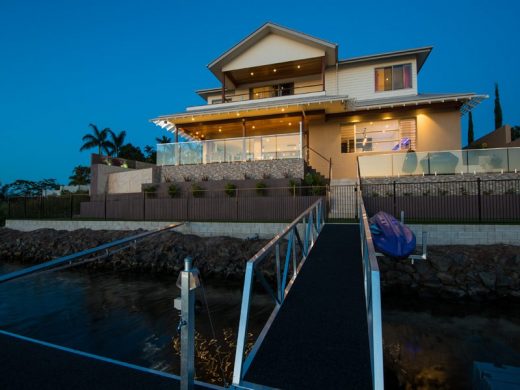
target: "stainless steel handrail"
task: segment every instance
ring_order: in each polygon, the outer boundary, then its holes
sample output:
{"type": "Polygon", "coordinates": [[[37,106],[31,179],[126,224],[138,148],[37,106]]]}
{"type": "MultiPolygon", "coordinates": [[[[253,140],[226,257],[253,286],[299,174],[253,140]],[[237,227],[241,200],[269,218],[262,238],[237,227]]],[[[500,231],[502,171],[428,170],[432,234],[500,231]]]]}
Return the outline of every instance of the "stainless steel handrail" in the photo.
{"type": "Polygon", "coordinates": [[[315,202],[295,219],[261,249],[247,262],[246,267],[237,342],[233,375],[233,385],[238,386],[242,385],[242,380],[277,314],[284,300],[322,229],[324,222],[323,200],[319,199],[315,202]],[[244,362],[244,356],[248,331],[248,320],[252,294],[254,276],[256,276],[275,302],[275,307],[268,320],[257,339],[244,362]],[[273,292],[258,267],[273,251],[275,255],[276,277],[277,292],[273,292]],[[281,263],[280,242],[286,238],[288,239],[282,273],[281,263]],[[293,271],[289,281],[289,265],[292,259],[293,271]],[[296,244],[300,249],[301,258],[298,259],[296,252],[296,244]],[[303,241],[299,230],[302,230],[303,241]]]}
{"type": "Polygon", "coordinates": [[[364,278],[364,283],[368,325],[372,378],[373,388],[379,390],[384,389],[384,376],[383,357],[382,334],[381,298],[380,287],[380,273],[368,219],[362,196],[362,191],[358,190],[359,221],[361,244],[364,278]]]}
{"type": "Polygon", "coordinates": [[[122,245],[142,239],[158,233],[168,231],[184,224],[185,223],[180,223],[174,224],[155,230],[142,233],[125,238],[117,240],[92,248],[87,249],[70,255],[65,256],[42,263],[3,275],[0,275],[0,283],[7,282],[39,272],[47,271],[65,265],[70,266],[74,262],[86,256],[94,254],[102,251],[106,251],[105,255],[102,257],[110,255],[109,249],[113,247],[122,245]]]}

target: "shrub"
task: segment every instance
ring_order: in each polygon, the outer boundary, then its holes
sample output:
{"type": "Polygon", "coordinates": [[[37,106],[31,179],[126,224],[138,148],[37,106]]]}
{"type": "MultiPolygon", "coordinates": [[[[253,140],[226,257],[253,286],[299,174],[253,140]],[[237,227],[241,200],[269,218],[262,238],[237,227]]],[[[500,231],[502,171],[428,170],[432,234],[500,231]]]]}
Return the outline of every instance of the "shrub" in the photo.
{"type": "Polygon", "coordinates": [[[227,183],[225,186],[225,193],[230,197],[235,197],[237,192],[237,187],[236,185],[231,183],[227,183]]]}
{"type": "Polygon", "coordinates": [[[193,197],[197,198],[201,198],[204,197],[205,192],[204,188],[196,184],[193,184],[192,187],[192,193],[193,197]]]}
{"type": "Polygon", "coordinates": [[[180,194],[180,189],[177,185],[173,184],[171,184],[168,188],[168,193],[171,198],[175,198],[179,196],[180,194]]]}
{"type": "Polygon", "coordinates": [[[266,196],[267,194],[267,185],[263,182],[258,182],[256,185],[256,193],[261,196],[266,196]]]}
{"type": "Polygon", "coordinates": [[[262,174],[262,178],[265,179],[269,179],[271,176],[269,173],[265,172],[262,174]]]}
{"type": "Polygon", "coordinates": [[[150,186],[148,186],[143,189],[144,192],[146,197],[149,198],[156,198],[157,186],[153,185],[150,186]]]}
{"type": "Polygon", "coordinates": [[[326,192],[325,183],[320,175],[313,173],[307,173],[304,178],[304,182],[306,186],[311,187],[309,192],[313,195],[325,195],[326,192]]]}

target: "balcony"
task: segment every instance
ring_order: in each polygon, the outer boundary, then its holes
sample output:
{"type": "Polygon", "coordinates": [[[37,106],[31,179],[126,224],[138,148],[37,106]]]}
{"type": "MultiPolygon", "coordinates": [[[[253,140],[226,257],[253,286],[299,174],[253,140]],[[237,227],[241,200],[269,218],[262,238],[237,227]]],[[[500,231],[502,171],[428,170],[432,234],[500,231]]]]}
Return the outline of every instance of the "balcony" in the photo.
{"type": "Polygon", "coordinates": [[[208,104],[214,104],[231,103],[256,100],[261,99],[269,99],[299,95],[324,93],[324,83],[315,83],[304,85],[294,85],[294,83],[282,83],[280,84],[276,84],[253,88],[248,91],[242,90],[226,90],[224,102],[221,98],[209,99],[208,104]]]}
{"type": "Polygon", "coordinates": [[[186,165],[252,161],[271,160],[302,158],[302,139],[301,133],[287,133],[281,134],[254,136],[249,137],[231,138],[163,144],[157,144],[157,165],[186,165]]]}
{"type": "Polygon", "coordinates": [[[520,172],[520,148],[499,148],[495,149],[476,149],[430,152],[414,152],[383,154],[358,157],[359,167],[361,177],[385,177],[413,175],[441,175],[466,174],[520,172]]]}

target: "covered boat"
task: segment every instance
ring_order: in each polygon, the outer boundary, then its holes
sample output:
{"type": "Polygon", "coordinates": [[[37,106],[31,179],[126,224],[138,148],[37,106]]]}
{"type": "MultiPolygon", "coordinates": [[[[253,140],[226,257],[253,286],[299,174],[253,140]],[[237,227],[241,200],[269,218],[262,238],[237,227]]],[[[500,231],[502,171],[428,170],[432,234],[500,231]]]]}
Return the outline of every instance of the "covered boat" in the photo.
{"type": "Polygon", "coordinates": [[[410,229],[388,213],[380,211],[372,217],[369,220],[374,245],[376,250],[388,256],[399,259],[406,258],[414,252],[416,247],[416,239],[414,234],[410,229]]]}

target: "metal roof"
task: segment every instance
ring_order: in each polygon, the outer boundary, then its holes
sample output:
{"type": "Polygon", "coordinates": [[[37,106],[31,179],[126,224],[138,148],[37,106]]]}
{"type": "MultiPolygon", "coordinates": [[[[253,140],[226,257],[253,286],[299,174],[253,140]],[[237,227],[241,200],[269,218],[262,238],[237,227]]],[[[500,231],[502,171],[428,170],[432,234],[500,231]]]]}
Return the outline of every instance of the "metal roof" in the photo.
{"type": "Polygon", "coordinates": [[[424,46],[426,47],[415,48],[397,51],[388,52],[370,55],[354,57],[341,60],[338,61],[338,65],[353,65],[361,63],[375,62],[387,59],[398,58],[396,57],[417,56],[417,72],[419,72],[430,53],[434,48],[431,46],[424,46]]]}

